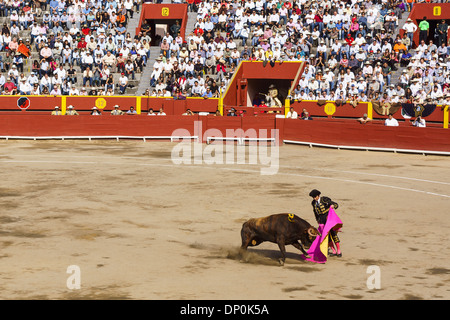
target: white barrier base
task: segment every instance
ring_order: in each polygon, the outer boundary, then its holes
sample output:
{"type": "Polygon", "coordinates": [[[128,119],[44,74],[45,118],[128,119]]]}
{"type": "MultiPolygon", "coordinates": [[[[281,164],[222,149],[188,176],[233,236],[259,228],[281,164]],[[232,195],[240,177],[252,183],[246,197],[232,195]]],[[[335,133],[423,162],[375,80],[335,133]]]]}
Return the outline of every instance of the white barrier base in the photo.
{"type": "Polygon", "coordinates": [[[136,139],[145,141],[148,140],[163,139],[172,141],[176,140],[189,138],[187,139],[193,139],[198,140],[198,136],[138,136],[36,136],[0,136],[0,139],[11,140],[70,140],[74,139],[75,140],[86,139],[90,141],[96,139],[115,139],[117,142],[121,139],[136,139]]]}
{"type": "Polygon", "coordinates": [[[310,142],[299,141],[287,140],[283,140],[283,143],[290,144],[308,145],[310,147],[320,147],[340,149],[351,150],[377,151],[391,152],[398,153],[410,153],[428,155],[439,155],[450,156],[450,152],[441,151],[425,150],[404,149],[390,148],[367,147],[355,146],[336,145],[316,143],[310,142]]]}

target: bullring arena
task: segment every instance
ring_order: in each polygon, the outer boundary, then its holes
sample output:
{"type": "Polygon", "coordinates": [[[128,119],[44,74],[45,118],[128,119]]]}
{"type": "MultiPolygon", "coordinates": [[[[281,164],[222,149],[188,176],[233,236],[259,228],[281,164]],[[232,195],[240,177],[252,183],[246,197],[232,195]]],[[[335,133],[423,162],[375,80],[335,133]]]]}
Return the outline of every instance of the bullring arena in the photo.
{"type": "Polygon", "coordinates": [[[256,2],[231,0],[209,9],[212,2],[172,1],[125,1],[111,1],[125,6],[114,19],[113,11],[99,7],[101,1],[81,9],[67,3],[77,20],[62,21],[63,2],[14,2],[31,20],[25,21],[8,7],[0,8],[2,23],[0,122],[0,299],[16,299],[255,300],[376,300],[449,299],[448,231],[450,131],[449,40],[450,4],[433,1],[425,3],[373,1],[357,2],[332,1],[329,8],[319,8],[314,1],[285,1],[280,11],[258,7],[267,1],[256,2]],[[278,245],[266,242],[241,252],[241,227],[246,220],[278,213],[295,214],[317,227],[309,193],[316,188],[339,204],[336,211],[343,223],[341,238],[342,257],[330,256],[324,265],[303,260],[298,249],[287,245],[287,260],[280,266],[278,245]],[[224,20],[201,22],[210,12],[217,11],[224,20]],[[70,32],[63,45],[50,37],[64,31],[70,32]],[[348,35],[340,21],[352,22],[348,35]],[[249,5],[245,12],[230,5],[249,5]],[[315,10],[314,19],[306,11],[315,10]]]}
{"type": "Polygon", "coordinates": [[[444,216],[449,204],[448,180],[448,157],[395,153],[340,150],[292,145],[281,145],[278,174],[261,176],[259,164],[174,164],[171,157],[175,142],[153,141],[28,141],[2,140],[0,196],[2,201],[0,243],[1,299],[293,299],[446,299],[450,297],[448,286],[449,277],[447,241],[448,221],[444,216]],[[332,257],[324,264],[302,261],[298,249],[288,246],[286,265],[278,265],[279,250],[276,244],[264,243],[240,256],[240,228],[247,219],[282,212],[295,213],[316,226],[308,194],[312,188],[317,188],[340,204],[338,212],[344,224],[341,236],[343,257],[332,257]],[[67,268],[75,264],[81,271],[80,289],[69,289],[67,268]],[[368,289],[369,266],[379,266],[381,278],[380,289],[368,289]]]}

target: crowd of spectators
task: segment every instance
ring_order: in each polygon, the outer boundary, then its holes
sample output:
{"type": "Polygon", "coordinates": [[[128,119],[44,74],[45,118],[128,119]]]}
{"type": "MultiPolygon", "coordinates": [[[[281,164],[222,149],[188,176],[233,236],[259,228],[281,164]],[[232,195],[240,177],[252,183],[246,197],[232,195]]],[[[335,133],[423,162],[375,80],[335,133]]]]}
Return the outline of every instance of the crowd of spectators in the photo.
{"type": "Polygon", "coordinates": [[[209,88],[208,95],[218,97],[241,60],[264,61],[264,66],[269,67],[276,61],[305,61],[306,67],[298,86],[291,94],[294,100],[344,100],[363,101],[383,99],[395,102],[432,99],[438,103],[450,97],[449,48],[447,42],[447,24],[443,20],[430,37],[413,46],[412,35],[418,25],[411,21],[399,25],[399,21],[411,11],[411,2],[403,0],[334,1],[328,0],[310,1],[260,0],[240,1],[228,0],[223,2],[187,0],[189,11],[197,13],[197,23],[184,41],[170,32],[161,41],[159,56],[153,67],[151,86],[145,93],[154,96],[177,96],[181,91],[184,96],[204,96],[209,88]],[[404,69],[399,76],[392,77],[399,68],[404,69]],[[436,34],[441,29],[445,34],[436,34]]]}
{"type": "Polygon", "coordinates": [[[14,94],[35,95],[43,94],[68,95],[105,95],[122,94],[126,92],[130,79],[135,79],[135,73],[143,71],[150,53],[150,37],[131,38],[126,27],[135,10],[139,11],[140,0],[113,0],[93,1],[71,0],[67,1],[57,0],[40,0],[26,1],[1,0],[0,5],[0,16],[5,17],[0,36],[0,51],[5,52],[0,61],[1,74],[0,78],[1,94],[6,95],[14,94]],[[31,70],[24,70],[26,60],[31,70]],[[120,74],[118,80],[113,77],[114,72],[120,74]]]}
{"type": "Polygon", "coordinates": [[[130,80],[145,67],[151,54],[156,57],[148,90],[139,94],[171,97],[182,99],[190,96],[208,98],[221,96],[241,60],[264,61],[264,66],[269,68],[276,61],[305,61],[306,67],[298,86],[291,94],[294,100],[347,100],[361,101],[386,98],[393,101],[424,100],[431,99],[438,103],[450,97],[449,49],[447,41],[448,24],[443,19],[435,29],[436,34],[420,39],[420,43],[412,44],[412,33],[420,26],[410,20],[399,26],[399,21],[412,8],[408,0],[317,0],[279,0],[213,1],[187,0],[189,11],[197,14],[197,21],[184,40],[180,33],[180,21],[176,22],[160,40],[159,51],[150,53],[151,42],[149,26],[145,22],[141,32],[132,38],[126,27],[135,10],[139,12],[140,0],[35,0],[31,2],[4,0],[0,2],[0,16],[7,17],[1,31],[0,50],[5,53],[0,61],[1,70],[0,83],[2,94],[52,94],[73,95],[96,94],[111,95],[126,92],[130,80]],[[23,69],[26,60],[32,59],[32,52],[38,52],[39,58],[32,61],[31,73],[23,69]],[[392,76],[398,68],[404,68],[399,76],[392,76]],[[121,75],[118,80],[113,77],[114,71],[121,75]],[[26,29],[31,36],[21,37],[26,29]]]}

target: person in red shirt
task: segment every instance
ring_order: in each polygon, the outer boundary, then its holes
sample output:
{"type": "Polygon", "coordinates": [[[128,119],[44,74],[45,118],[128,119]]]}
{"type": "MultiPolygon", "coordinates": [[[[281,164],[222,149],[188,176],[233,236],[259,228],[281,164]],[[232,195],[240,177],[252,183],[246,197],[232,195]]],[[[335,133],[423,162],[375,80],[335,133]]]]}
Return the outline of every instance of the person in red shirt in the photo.
{"type": "Polygon", "coordinates": [[[82,31],[82,33],[86,36],[90,33],[91,29],[86,25],[88,24],[84,24],[81,31],[82,31]]]}
{"type": "Polygon", "coordinates": [[[11,81],[9,77],[8,76],[6,83],[5,81],[4,87],[3,85],[4,91],[3,90],[2,94],[7,95],[12,95],[17,93],[17,88],[15,84],[11,81]]]}
{"type": "Polygon", "coordinates": [[[187,0],[188,8],[188,12],[195,12],[194,9],[195,9],[194,6],[194,0],[187,0]]]}
{"type": "Polygon", "coordinates": [[[321,11],[319,11],[315,14],[314,19],[314,28],[317,27],[318,27],[319,32],[322,33],[324,26],[323,19],[323,15],[321,11]]]}
{"type": "Polygon", "coordinates": [[[225,60],[222,57],[218,62],[216,69],[217,70],[217,74],[221,73],[225,74],[226,72],[225,60]]]}
{"type": "Polygon", "coordinates": [[[204,34],[204,30],[199,27],[198,27],[194,30],[194,34],[197,36],[202,36],[204,34]]]}
{"type": "Polygon", "coordinates": [[[350,33],[347,35],[347,38],[345,40],[349,46],[353,46],[352,45],[354,41],[354,39],[350,33]]]}
{"type": "Polygon", "coordinates": [[[86,42],[84,37],[82,37],[80,41],[78,43],[77,48],[82,49],[82,48],[86,48],[87,44],[87,42],[86,42]]]}
{"type": "Polygon", "coordinates": [[[194,9],[195,13],[196,12],[198,8],[199,4],[204,0],[194,0],[194,6],[195,4],[194,9]]]}
{"type": "Polygon", "coordinates": [[[292,3],[289,1],[285,1],[283,5],[287,10],[291,10],[292,8],[292,3]]]}
{"type": "Polygon", "coordinates": [[[301,11],[301,10],[296,3],[293,7],[291,14],[295,12],[296,14],[300,16],[302,12],[301,11]]]}

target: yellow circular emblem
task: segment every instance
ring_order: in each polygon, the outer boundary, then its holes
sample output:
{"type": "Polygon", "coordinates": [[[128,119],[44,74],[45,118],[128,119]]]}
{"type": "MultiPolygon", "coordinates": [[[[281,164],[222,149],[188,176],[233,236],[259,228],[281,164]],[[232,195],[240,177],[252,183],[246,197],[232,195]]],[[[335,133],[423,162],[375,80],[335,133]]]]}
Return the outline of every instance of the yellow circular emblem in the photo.
{"type": "Polygon", "coordinates": [[[336,107],[334,103],[329,102],[324,105],[324,111],[326,114],[331,116],[332,115],[336,112],[336,107]]]}
{"type": "Polygon", "coordinates": [[[95,106],[100,109],[101,109],[105,108],[107,103],[105,99],[103,98],[97,98],[95,102],[95,106]]]}

